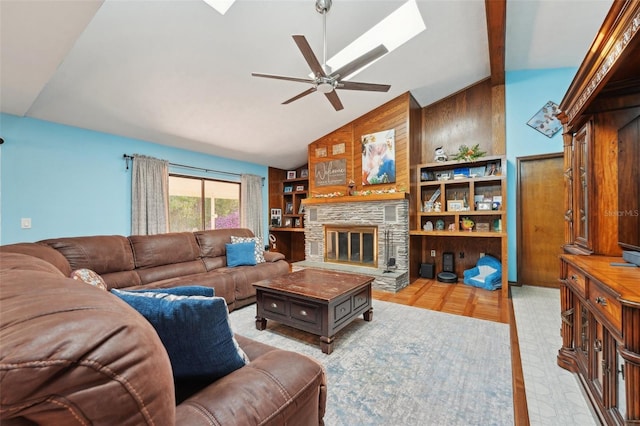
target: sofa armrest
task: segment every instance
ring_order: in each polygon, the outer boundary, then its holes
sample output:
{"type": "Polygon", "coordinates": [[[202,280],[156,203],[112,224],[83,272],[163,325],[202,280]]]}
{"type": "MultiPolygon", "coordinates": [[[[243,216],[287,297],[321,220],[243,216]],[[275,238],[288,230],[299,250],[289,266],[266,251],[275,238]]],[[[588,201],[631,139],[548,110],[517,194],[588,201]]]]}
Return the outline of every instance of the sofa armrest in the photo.
{"type": "Polygon", "coordinates": [[[304,355],[277,349],[264,353],[249,364],[218,380],[178,405],[176,412],[176,424],[203,425],[217,424],[268,425],[288,424],[301,426],[322,424],[326,405],[326,381],[324,369],[318,362],[304,355]]]}
{"type": "Polygon", "coordinates": [[[265,251],[264,253],[265,261],[268,262],[275,262],[279,260],[284,260],[285,258],[284,254],[277,252],[265,251]]]}

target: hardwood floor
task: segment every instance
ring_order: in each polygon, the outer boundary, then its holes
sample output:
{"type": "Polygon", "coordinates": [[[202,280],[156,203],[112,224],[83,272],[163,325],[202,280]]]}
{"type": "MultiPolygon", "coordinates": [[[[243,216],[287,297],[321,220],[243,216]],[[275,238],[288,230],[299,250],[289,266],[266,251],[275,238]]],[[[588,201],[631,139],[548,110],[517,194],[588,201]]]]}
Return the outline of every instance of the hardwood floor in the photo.
{"type": "Polygon", "coordinates": [[[419,278],[413,283],[396,293],[373,290],[373,299],[396,303],[480,319],[510,324],[510,334],[512,354],[512,359],[514,411],[514,425],[519,426],[529,426],[529,420],[525,389],[513,305],[510,298],[506,299],[502,297],[502,291],[491,291],[469,286],[462,283],[452,284],[442,283],[435,280],[419,278]]]}
{"type": "Polygon", "coordinates": [[[424,279],[420,278],[397,293],[373,290],[374,299],[408,305],[458,315],[504,323],[509,323],[509,311],[507,302],[500,291],[490,291],[466,285],[460,282],[456,284],[441,283],[436,280],[424,279]]]}

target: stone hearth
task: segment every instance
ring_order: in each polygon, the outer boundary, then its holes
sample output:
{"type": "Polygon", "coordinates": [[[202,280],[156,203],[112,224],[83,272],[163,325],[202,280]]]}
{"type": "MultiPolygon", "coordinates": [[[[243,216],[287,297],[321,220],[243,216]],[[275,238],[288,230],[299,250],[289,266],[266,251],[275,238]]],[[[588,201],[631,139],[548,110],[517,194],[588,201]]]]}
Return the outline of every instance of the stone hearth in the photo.
{"type": "Polygon", "coordinates": [[[382,197],[370,201],[358,196],[341,198],[336,200],[326,199],[319,200],[311,199],[305,200],[305,261],[297,262],[294,267],[312,267],[364,274],[374,276],[373,289],[396,292],[409,284],[408,264],[409,244],[409,206],[404,194],[395,194],[395,197],[382,197]],[[378,230],[377,247],[377,264],[372,267],[340,264],[325,262],[324,256],[325,252],[325,226],[351,226],[355,227],[376,226],[378,230]],[[396,268],[387,268],[388,257],[396,258],[396,268]]]}

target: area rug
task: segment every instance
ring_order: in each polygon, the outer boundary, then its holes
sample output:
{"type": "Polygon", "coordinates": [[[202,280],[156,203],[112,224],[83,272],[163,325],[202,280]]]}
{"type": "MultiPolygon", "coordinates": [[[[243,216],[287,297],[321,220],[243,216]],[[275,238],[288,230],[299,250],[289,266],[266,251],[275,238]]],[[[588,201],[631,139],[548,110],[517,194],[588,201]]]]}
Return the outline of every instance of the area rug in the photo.
{"type": "Polygon", "coordinates": [[[326,426],[386,425],[514,425],[513,411],[511,367],[508,325],[401,305],[388,302],[373,301],[373,321],[365,322],[361,316],[336,336],[333,353],[328,355],[321,352],[317,337],[268,320],[265,331],[255,329],[255,304],[230,313],[232,329],[237,333],[282,349],[291,350],[311,356],[323,364],[327,372],[328,394],[325,421],[326,426]]]}

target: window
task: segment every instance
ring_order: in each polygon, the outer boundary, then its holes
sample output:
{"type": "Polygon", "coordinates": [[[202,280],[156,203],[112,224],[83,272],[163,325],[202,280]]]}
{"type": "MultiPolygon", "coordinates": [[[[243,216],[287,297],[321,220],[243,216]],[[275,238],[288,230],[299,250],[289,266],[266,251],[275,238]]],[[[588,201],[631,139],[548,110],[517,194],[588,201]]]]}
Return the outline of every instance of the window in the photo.
{"type": "Polygon", "coordinates": [[[239,208],[240,192],[240,183],[220,181],[203,178],[169,175],[169,224],[171,232],[191,232],[199,230],[205,230],[240,227],[240,212],[239,208]]]}

